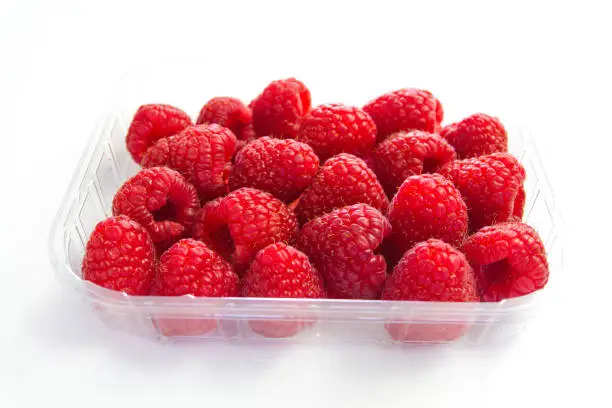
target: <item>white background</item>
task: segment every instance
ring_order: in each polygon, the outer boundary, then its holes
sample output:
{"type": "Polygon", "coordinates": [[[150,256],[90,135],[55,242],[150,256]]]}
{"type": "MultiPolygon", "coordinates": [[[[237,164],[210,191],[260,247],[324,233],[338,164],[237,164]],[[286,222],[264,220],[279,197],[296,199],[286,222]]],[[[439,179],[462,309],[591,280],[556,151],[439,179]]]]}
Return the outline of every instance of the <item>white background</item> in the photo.
{"type": "MultiPolygon", "coordinates": [[[[609,406],[610,324],[611,269],[610,264],[610,123],[611,104],[610,17],[602,2],[432,2],[388,4],[384,1],[247,3],[225,1],[184,3],[173,1],[135,3],[109,0],[99,3],[63,1],[0,2],[0,213],[4,219],[0,227],[0,407],[210,406],[435,406],[530,406],[568,402],[573,406],[609,406]],[[307,84],[337,85],[337,95],[381,82],[381,88],[412,86],[430,88],[444,101],[460,101],[492,114],[517,117],[531,126],[568,227],[565,267],[536,319],[519,338],[501,345],[462,349],[449,348],[393,350],[361,346],[301,346],[278,348],[231,345],[165,346],[110,331],[57,284],[44,247],[48,228],[95,121],[106,107],[122,75],[169,61],[202,63],[259,73],[309,72],[307,84]]],[[[216,81],[204,73],[201,81],[216,81]]]]}

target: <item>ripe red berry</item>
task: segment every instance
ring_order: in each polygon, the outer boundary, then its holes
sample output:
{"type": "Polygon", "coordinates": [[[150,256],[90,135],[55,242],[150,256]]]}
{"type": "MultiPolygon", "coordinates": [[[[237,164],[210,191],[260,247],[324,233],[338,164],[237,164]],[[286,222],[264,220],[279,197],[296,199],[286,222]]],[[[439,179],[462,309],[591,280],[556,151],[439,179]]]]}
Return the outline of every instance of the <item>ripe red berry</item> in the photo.
{"type": "Polygon", "coordinates": [[[525,177],[525,170],[515,157],[507,153],[495,153],[470,159],[458,160],[450,163],[441,169],[440,173],[452,181],[460,191],[469,209],[469,230],[473,232],[485,226],[508,221],[512,215],[521,216],[525,200],[524,191],[521,191],[525,177]]]}
{"type": "Polygon", "coordinates": [[[122,292],[131,295],[147,295],[154,276],[155,254],[155,249],[148,233],[141,225],[126,216],[121,215],[116,217],[111,217],[97,224],[86,245],[82,268],[82,278],[105,288],[122,292]]]}
{"type": "Polygon", "coordinates": [[[253,141],[246,146],[236,155],[233,169],[229,181],[230,190],[234,190],[243,187],[252,187],[269,193],[286,202],[290,202],[296,199],[311,183],[319,168],[319,159],[310,146],[291,139],[284,140],[267,137],[263,137],[253,141]]]}
{"type": "Polygon", "coordinates": [[[179,132],[188,126],[192,125],[192,121],[188,114],[178,108],[169,105],[157,104],[148,104],[140,106],[133,118],[127,133],[126,140],[127,148],[135,161],[139,163],[148,148],[158,140],[165,137],[171,136],[179,132]]]}
{"type": "Polygon", "coordinates": [[[370,116],[360,108],[339,104],[327,104],[316,107],[309,112],[303,119],[296,139],[311,146],[322,161],[340,153],[349,153],[361,157],[369,156],[376,142],[376,125],[370,116]]]}
{"type": "Polygon", "coordinates": [[[526,193],[523,185],[522,184],[518,191],[516,198],[514,202],[513,214],[511,218],[515,221],[521,221],[523,217],[525,204],[526,200],[526,193]]]}
{"type": "MultiPolygon", "coordinates": [[[[258,252],[245,275],[241,287],[241,294],[245,297],[295,298],[324,298],[324,288],[318,273],[305,254],[284,243],[277,243],[268,246],[258,252]]],[[[248,322],[253,331],[263,336],[276,338],[293,336],[311,323],[298,316],[289,316],[289,321],[275,321],[255,320],[248,322]]]]}
{"type": "Polygon", "coordinates": [[[171,169],[164,167],[155,167],[142,170],[123,184],[117,192],[113,200],[113,215],[126,215],[133,219],[146,228],[158,249],[164,249],[186,235],[190,230],[199,209],[199,202],[195,188],[185,180],[181,174],[171,169]]]}
{"type": "Polygon", "coordinates": [[[386,245],[388,260],[392,265],[408,250],[417,243],[432,238],[440,239],[454,246],[460,245],[466,236],[468,223],[467,209],[460,193],[450,181],[437,174],[425,174],[408,177],[401,186],[389,206],[388,218],[392,226],[392,233],[386,245]]]}
{"type": "MultiPolygon", "coordinates": [[[[191,239],[183,239],[174,244],[161,256],[151,291],[151,295],[158,296],[178,296],[191,295],[197,297],[236,297],[239,293],[239,279],[232,269],[231,265],[219,255],[210,249],[202,242],[191,239]]],[[[208,333],[216,328],[216,321],[212,319],[194,319],[156,318],[155,323],[158,329],[166,336],[193,336],[208,333]]]]}
{"type": "Polygon", "coordinates": [[[200,124],[217,124],[230,130],[237,138],[241,140],[245,137],[249,137],[249,127],[252,126],[252,113],[250,108],[246,106],[243,102],[236,98],[228,97],[215,97],[208,101],[202,108],[195,123],[200,124]]]}
{"type": "Polygon", "coordinates": [[[348,154],[340,154],[326,161],[315,177],[311,185],[303,193],[296,208],[296,213],[301,224],[340,207],[352,204],[361,203],[368,204],[385,214],[389,202],[373,171],[368,167],[364,161],[355,156],[348,154]]]}
{"type": "Polygon", "coordinates": [[[482,300],[489,302],[496,302],[506,299],[526,295],[544,287],[548,281],[549,271],[544,245],[536,231],[531,227],[522,223],[504,223],[483,228],[468,238],[462,248],[475,271],[482,300]]]}
{"type": "Polygon", "coordinates": [[[233,263],[235,270],[239,273],[244,272],[258,251],[270,244],[278,242],[291,242],[297,232],[297,223],[294,213],[281,201],[268,193],[250,188],[242,188],[230,193],[226,196],[210,202],[203,207],[194,228],[193,238],[201,240],[214,250],[233,263]]]}
{"type": "Polygon", "coordinates": [[[455,149],[460,159],[475,157],[496,152],[506,152],[508,148],[508,139],[506,130],[498,118],[481,113],[477,113],[464,119],[459,122],[448,125],[442,129],[441,134],[455,149]]]}
{"type": "Polygon", "coordinates": [[[384,94],[366,104],[363,109],[371,116],[375,123],[377,128],[378,142],[382,141],[389,135],[401,131],[406,131],[415,129],[433,133],[436,131],[443,119],[443,112],[442,105],[429,91],[411,88],[406,88],[384,94]]]}
{"type": "Polygon", "coordinates": [[[203,203],[227,193],[227,185],[229,174],[231,170],[231,160],[236,147],[236,139],[233,133],[227,128],[214,124],[205,124],[188,127],[174,136],[160,140],[148,150],[142,161],[143,167],[165,166],[177,170],[191,183],[195,186],[203,203]]]}
{"type": "Polygon", "coordinates": [[[391,226],[385,217],[373,207],[365,204],[356,204],[340,208],[314,219],[305,224],[300,232],[297,243],[297,247],[306,253],[317,268],[322,274],[330,297],[363,299],[376,299],[379,295],[385,282],[387,265],[383,256],[378,253],[378,247],[391,230],[391,226]]]}
{"type": "Polygon", "coordinates": [[[397,133],[389,137],[376,147],[373,156],[376,174],[389,197],[393,197],[399,187],[407,177],[427,173],[437,173],[442,166],[456,158],[455,150],[442,138],[438,135],[422,131],[414,130],[415,131],[397,133]]]}
{"type": "Polygon", "coordinates": [[[258,136],[270,136],[280,138],[295,138],[298,131],[303,116],[310,110],[311,102],[310,92],[303,83],[293,78],[271,82],[258,97],[251,102],[250,106],[252,110],[254,130],[258,136]]]}
{"type": "MultiPolygon", "coordinates": [[[[473,271],[465,256],[450,245],[440,240],[432,239],[419,243],[406,252],[387,281],[382,296],[382,300],[425,301],[448,302],[475,302],[479,300],[473,271]]],[[[392,338],[398,341],[436,342],[445,341],[451,341],[463,335],[469,327],[466,323],[423,324],[389,323],[386,327],[392,338]]],[[[418,320],[418,316],[412,316],[410,320],[418,320]]]]}

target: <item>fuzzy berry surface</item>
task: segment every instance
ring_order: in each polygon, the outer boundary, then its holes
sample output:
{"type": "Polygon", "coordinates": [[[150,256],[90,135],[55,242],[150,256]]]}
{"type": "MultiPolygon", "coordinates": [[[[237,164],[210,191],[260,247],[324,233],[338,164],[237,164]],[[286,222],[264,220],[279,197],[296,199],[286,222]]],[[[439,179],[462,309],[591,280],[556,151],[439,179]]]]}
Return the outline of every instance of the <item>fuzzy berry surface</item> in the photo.
{"type": "Polygon", "coordinates": [[[455,149],[459,158],[462,159],[480,156],[497,152],[507,152],[508,148],[508,139],[507,132],[505,128],[498,118],[480,113],[476,113],[456,123],[448,125],[442,129],[440,133],[455,149]]]}
{"type": "Polygon", "coordinates": [[[216,97],[209,100],[201,109],[197,119],[196,124],[217,124],[228,129],[240,140],[245,140],[251,138],[252,124],[252,114],[251,109],[240,100],[232,97],[216,97]]]}
{"type": "Polygon", "coordinates": [[[248,144],[236,155],[232,172],[229,179],[229,186],[232,191],[242,187],[250,187],[268,192],[286,202],[293,202],[311,183],[319,168],[319,159],[310,146],[292,139],[278,139],[267,137],[261,137],[248,144]]]}
{"type": "MultiPolygon", "coordinates": [[[[191,239],[183,239],[174,244],[161,256],[151,291],[152,296],[182,296],[189,295],[197,297],[236,297],[239,293],[239,279],[228,262],[201,242],[191,239]]],[[[180,336],[196,336],[208,333],[216,328],[217,322],[213,319],[156,318],[153,323],[163,335],[171,337],[180,336]]]]}
{"type": "MultiPolygon", "coordinates": [[[[241,294],[245,297],[300,298],[325,298],[325,293],[321,277],[304,253],[284,243],[277,243],[268,246],[261,250],[255,257],[242,281],[241,288],[241,294]]],[[[255,332],[266,337],[277,338],[293,336],[313,323],[296,315],[293,321],[276,321],[254,320],[249,322],[251,329],[255,332]]]]}
{"type": "Polygon", "coordinates": [[[82,266],[82,278],[105,288],[125,293],[129,295],[147,295],[155,273],[155,266],[156,252],[152,241],[146,229],[135,221],[124,215],[120,215],[115,217],[111,217],[97,224],[86,245],[82,266]]]}
{"type": "Polygon", "coordinates": [[[549,271],[545,248],[538,234],[532,227],[522,223],[503,223],[483,228],[468,238],[462,248],[475,271],[481,296],[483,301],[494,302],[525,295],[531,293],[544,287],[548,281],[549,271]]]}
{"type": "Polygon", "coordinates": [[[526,175],[525,170],[515,157],[507,153],[495,153],[475,158],[454,161],[443,167],[439,172],[454,183],[461,193],[467,205],[469,212],[469,228],[472,233],[483,227],[508,221],[513,216],[522,216],[525,199],[525,194],[523,186],[526,175]]]}
{"type": "Polygon", "coordinates": [[[158,269],[151,291],[151,295],[162,296],[175,296],[192,295],[198,297],[230,297],[237,296],[239,292],[238,279],[231,266],[226,260],[207,246],[203,242],[188,238],[179,241],[171,246],[160,258],[158,269]]]}
{"type": "Polygon", "coordinates": [[[139,163],[149,147],[153,145],[157,140],[176,134],[193,123],[189,115],[182,110],[173,106],[164,104],[149,104],[140,106],[133,118],[126,135],[126,142],[127,148],[134,160],[139,163]]]}
{"type": "Polygon", "coordinates": [[[294,78],[277,80],[270,83],[257,98],[252,101],[250,105],[253,117],[253,127],[258,137],[269,136],[280,138],[295,138],[298,132],[302,119],[308,112],[311,106],[311,97],[310,92],[306,86],[300,81],[294,78]]]}
{"type": "Polygon", "coordinates": [[[175,136],[162,139],[149,149],[142,160],[142,167],[150,167],[165,166],[177,170],[191,183],[195,186],[202,202],[206,202],[225,194],[228,189],[227,183],[231,167],[231,160],[236,148],[236,137],[229,129],[215,124],[204,124],[188,127],[175,136]]]}
{"type": "Polygon", "coordinates": [[[114,215],[126,215],[138,222],[147,230],[159,250],[163,250],[189,233],[200,207],[195,187],[186,181],[184,177],[176,171],[165,167],[155,167],[142,170],[123,184],[117,192],[113,200],[112,210],[114,215]]]}
{"type": "Polygon", "coordinates": [[[249,264],[260,250],[271,244],[279,242],[291,243],[295,237],[298,228],[295,214],[282,201],[268,193],[252,188],[241,188],[206,204],[198,215],[193,232],[193,237],[204,242],[232,263],[236,271],[241,274],[247,269],[249,264]]]}
{"type": "MultiPolygon", "coordinates": [[[[440,240],[431,239],[417,244],[404,254],[386,283],[381,299],[395,301],[475,302],[479,301],[474,273],[465,255],[452,246],[440,240]]],[[[434,342],[451,341],[463,335],[468,328],[468,324],[390,324],[385,326],[394,340],[401,341],[434,342]]]]}
{"type": "Polygon", "coordinates": [[[437,174],[425,174],[408,177],[403,183],[390,203],[388,215],[392,228],[392,233],[386,245],[386,254],[393,265],[403,254],[419,242],[434,238],[442,240],[454,246],[460,245],[466,237],[468,225],[468,215],[466,205],[462,198],[460,193],[450,181],[437,174]]]}
{"type": "Polygon", "coordinates": [[[393,270],[392,274],[387,282],[382,295],[382,300],[403,300],[426,301],[458,302],[477,301],[476,283],[473,271],[465,255],[452,246],[438,239],[431,239],[417,244],[407,251],[393,270]]]}
{"type": "Polygon", "coordinates": [[[443,166],[456,158],[456,154],[452,146],[437,134],[416,130],[407,132],[400,132],[390,136],[376,147],[373,154],[374,168],[378,178],[389,197],[393,197],[399,187],[407,177],[427,173],[436,173],[443,166]]]}
{"type": "Polygon", "coordinates": [[[392,230],[389,222],[377,209],[365,204],[356,204],[337,209],[312,220],[303,226],[297,241],[297,247],[309,256],[310,260],[323,275],[329,298],[371,299],[378,298],[385,282],[387,265],[384,257],[378,253],[379,246],[392,230]]]}
{"type": "Polygon", "coordinates": [[[362,108],[340,104],[325,104],[313,108],[303,119],[296,139],[311,146],[322,161],[341,153],[347,153],[362,157],[369,156],[376,142],[376,125],[370,116],[362,108]]]}
{"type": "Polygon", "coordinates": [[[301,224],[338,208],[353,204],[364,203],[369,205],[386,214],[389,201],[375,174],[362,159],[352,155],[343,153],[333,157],[325,162],[315,177],[311,185],[304,191],[296,208],[296,213],[301,224]]]}
{"type": "Polygon", "coordinates": [[[367,103],[363,108],[371,117],[374,121],[377,128],[377,139],[379,143],[392,134],[401,131],[406,131],[415,129],[433,133],[437,131],[444,116],[442,105],[429,91],[415,88],[403,88],[380,96],[367,103]]]}

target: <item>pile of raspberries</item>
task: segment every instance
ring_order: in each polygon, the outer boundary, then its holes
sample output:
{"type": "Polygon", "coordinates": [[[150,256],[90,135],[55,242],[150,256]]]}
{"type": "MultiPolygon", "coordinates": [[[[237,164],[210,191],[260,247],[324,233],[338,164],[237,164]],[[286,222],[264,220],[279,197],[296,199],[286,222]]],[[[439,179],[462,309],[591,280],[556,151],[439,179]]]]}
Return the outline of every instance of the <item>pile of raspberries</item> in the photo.
{"type": "MultiPolygon", "coordinates": [[[[88,241],[82,267],[83,278],[101,286],[130,295],[228,297],[379,299],[389,301],[494,302],[531,293],[545,286],[549,273],[544,246],[535,229],[521,222],[525,203],[525,169],[507,150],[507,131],[497,118],[480,113],[442,127],[443,105],[427,90],[408,88],[386,93],[359,107],[335,103],[311,107],[311,91],[301,82],[292,78],[273,81],[248,105],[233,97],[214,97],[203,106],[194,125],[189,115],[177,107],[160,104],[142,105],[134,116],[126,136],[127,150],[143,169],[121,186],[113,199],[113,216],[99,223],[88,241]]],[[[388,323],[387,329],[394,340],[453,339],[465,332],[464,324],[431,325],[424,327],[388,323]]],[[[202,334],[215,328],[214,320],[157,320],[165,335],[202,334]]],[[[267,337],[286,337],[298,333],[307,323],[252,321],[252,330],[267,337]]]]}

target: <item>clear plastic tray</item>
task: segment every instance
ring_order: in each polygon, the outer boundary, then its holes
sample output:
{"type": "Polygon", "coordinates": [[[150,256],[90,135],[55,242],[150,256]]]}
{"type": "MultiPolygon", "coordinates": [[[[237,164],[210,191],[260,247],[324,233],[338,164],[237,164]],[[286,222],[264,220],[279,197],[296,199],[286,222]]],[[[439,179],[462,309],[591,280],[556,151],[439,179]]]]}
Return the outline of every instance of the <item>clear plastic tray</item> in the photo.
{"type": "MultiPolygon", "coordinates": [[[[233,298],[155,297],[132,297],[97,286],[81,279],[81,264],[86,242],[95,225],[110,214],[112,198],[122,182],[139,170],[125,148],[125,134],[131,118],[139,104],[154,102],[171,103],[197,113],[199,106],[210,97],[220,94],[231,94],[232,90],[209,89],[204,99],[184,101],[174,95],[181,89],[169,88],[168,92],[154,93],[144,86],[135,86],[129,96],[120,95],[121,105],[112,109],[98,125],[84,153],[53,225],[49,241],[49,249],[53,266],[62,285],[75,290],[91,305],[94,312],[110,327],[143,337],[162,340],[190,339],[194,340],[291,342],[324,341],[394,343],[385,328],[385,324],[396,323],[419,325],[423,328],[443,324],[469,324],[466,334],[453,342],[459,344],[480,344],[509,337],[521,331],[532,317],[538,303],[549,287],[530,295],[496,303],[392,302],[385,301],[233,298]],[[308,322],[310,326],[293,337],[279,339],[263,337],[250,330],[251,321],[308,322]],[[161,334],[155,322],[160,320],[184,324],[190,321],[195,324],[203,319],[217,321],[216,329],[206,335],[169,337],[161,334]]],[[[562,268],[563,258],[560,234],[560,220],[552,192],[529,133],[520,128],[510,128],[510,151],[520,159],[527,171],[526,189],[527,193],[525,220],[539,231],[547,249],[552,282],[562,268]]],[[[262,88],[267,81],[260,81],[262,88]]]]}

